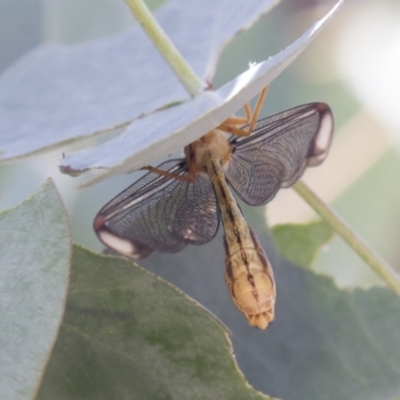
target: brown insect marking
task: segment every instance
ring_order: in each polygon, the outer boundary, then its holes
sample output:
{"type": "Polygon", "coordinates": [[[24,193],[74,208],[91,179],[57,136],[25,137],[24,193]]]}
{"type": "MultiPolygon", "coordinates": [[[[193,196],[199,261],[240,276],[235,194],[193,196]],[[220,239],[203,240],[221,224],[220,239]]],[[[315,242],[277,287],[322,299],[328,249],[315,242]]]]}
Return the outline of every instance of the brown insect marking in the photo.
{"type": "Polygon", "coordinates": [[[255,234],[253,230],[250,230],[250,232],[254,246],[259,256],[258,258],[261,262],[264,270],[268,270],[269,266],[268,261],[265,255],[264,251],[259,242],[257,236],[256,238],[255,234]]]}
{"type": "Polygon", "coordinates": [[[247,279],[250,284],[253,288],[255,288],[255,284],[253,275],[249,272],[247,275],[247,279]]]}
{"type": "Polygon", "coordinates": [[[258,290],[253,290],[252,293],[253,296],[257,303],[258,301],[259,303],[259,299],[258,290]]]}
{"type": "Polygon", "coordinates": [[[195,152],[193,146],[190,145],[189,150],[189,154],[190,162],[194,162],[195,160],[195,152]]]}
{"type": "Polygon", "coordinates": [[[223,238],[225,252],[226,258],[227,256],[229,260],[230,258],[230,250],[227,240],[226,241],[226,237],[225,234],[223,238]]]}
{"type": "MultiPolygon", "coordinates": [[[[222,196],[224,199],[224,203],[227,204],[227,196],[223,186],[220,181],[218,181],[218,185],[222,196]]],[[[227,207],[228,214],[229,212],[231,217],[232,214],[232,212],[230,208],[230,207],[227,207]]],[[[217,175],[217,172],[214,165],[213,166],[215,175],[217,175]]]]}
{"type": "Polygon", "coordinates": [[[249,271],[249,264],[246,251],[245,250],[242,246],[240,236],[238,241],[240,246],[240,248],[241,258],[243,262],[246,267],[247,271],[249,271]]]}
{"type": "MultiPolygon", "coordinates": [[[[237,242],[242,250],[242,239],[238,228],[235,223],[235,221],[232,216],[231,222],[232,224],[232,228],[234,232],[237,242]]],[[[243,253],[246,254],[242,251],[242,259],[243,257],[243,253]]],[[[245,255],[246,261],[247,263],[247,259],[246,255],[245,255]]]]}
{"type": "Polygon", "coordinates": [[[239,244],[240,248],[242,248],[242,240],[237,226],[236,223],[232,209],[230,205],[227,201],[227,196],[223,186],[219,181],[219,186],[221,194],[224,199],[224,204],[226,204],[226,211],[230,221],[234,233],[238,244],[239,244]]]}
{"type": "Polygon", "coordinates": [[[224,236],[225,257],[226,257],[225,265],[227,278],[228,277],[231,281],[233,278],[233,274],[232,269],[233,271],[232,264],[230,261],[230,258],[229,247],[226,241],[226,239],[224,236]]]}

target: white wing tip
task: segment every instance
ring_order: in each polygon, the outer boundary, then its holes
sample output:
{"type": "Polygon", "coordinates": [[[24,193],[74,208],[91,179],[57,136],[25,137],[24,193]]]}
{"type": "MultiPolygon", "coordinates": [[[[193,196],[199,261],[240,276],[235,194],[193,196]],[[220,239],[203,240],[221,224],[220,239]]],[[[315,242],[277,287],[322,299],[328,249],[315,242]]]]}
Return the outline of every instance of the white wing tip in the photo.
{"type": "Polygon", "coordinates": [[[307,166],[317,166],[321,164],[325,159],[329,151],[330,145],[332,140],[334,124],[333,116],[331,110],[327,104],[323,103],[318,103],[317,107],[320,117],[320,122],[319,127],[312,144],[308,158],[307,162],[307,166]]]}
{"type": "Polygon", "coordinates": [[[94,221],[93,226],[96,233],[101,242],[109,248],[118,253],[124,256],[135,259],[141,259],[147,257],[153,250],[149,247],[143,244],[136,242],[134,242],[128,239],[120,237],[112,233],[107,227],[104,217],[100,214],[101,215],[97,215],[94,221]]]}

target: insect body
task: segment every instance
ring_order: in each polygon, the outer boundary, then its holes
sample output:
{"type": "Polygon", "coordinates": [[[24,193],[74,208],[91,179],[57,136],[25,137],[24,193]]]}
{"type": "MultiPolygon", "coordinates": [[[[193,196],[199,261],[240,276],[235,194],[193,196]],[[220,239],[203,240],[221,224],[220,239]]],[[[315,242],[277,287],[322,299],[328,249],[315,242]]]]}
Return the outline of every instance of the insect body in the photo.
{"type": "Polygon", "coordinates": [[[204,244],[213,239],[218,230],[220,218],[224,225],[225,269],[225,279],[235,305],[244,314],[251,325],[264,329],[274,319],[275,285],[272,269],[256,235],[246,222],[230,188],[246,203],[255,206],[263,205],[270,201],[281,187],[289,187],[300,177],[307,166],[318,165],[325,159],[330,145],[333,127],[333,119],[329,107],[321,102],[304,105],[279,113],[256,122],[254,115],[251,119],[247,110],[249,125],[238,129],[237,124],[241,119],[231,119],[185,148],[185,159],[166,161],[157,168],[146,167],[151,171],[117,196],[101,209],[94,221],[94,228],[101,241],[110,248],[128,257],[143,258],[153,251],[170,252],[180,251],[186,244],[204,244]],[[241,136],[227,138],[225,130],[241,136]]]}

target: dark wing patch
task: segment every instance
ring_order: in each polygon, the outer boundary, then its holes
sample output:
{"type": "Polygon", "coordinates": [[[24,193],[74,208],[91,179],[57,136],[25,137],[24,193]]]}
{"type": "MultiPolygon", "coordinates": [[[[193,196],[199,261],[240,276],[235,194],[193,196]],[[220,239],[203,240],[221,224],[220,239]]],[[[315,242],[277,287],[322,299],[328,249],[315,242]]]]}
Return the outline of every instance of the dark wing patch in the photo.
{"type": "MultiPolygon", "coordinates": [[[[108,246],[121,253],[136,258],[142,258],[146,256],[153,250],[164,252],[178,252],[187,244],[203,244],[209,242],[216,235],[219,224],[218,206],[212,184],[207,175],[198,174],[193,182],[187,183],[151,172],[144,176],[113,199],[98,213],[94,223],[95,230],[100,239],[108,246]]],[[[188,175],[184,160],[170,160],[162,164],[157,168],[182,176],[188,175]]]]}
{"type": "Polygon", "coordinates": [[[252,134],[245,138],[236,138],[232,140],[232,157],[226,170],[226,176],[229,183],[241,199],[249,205],[257,206],[265,204],[270,201],[281,187],[288,187],[295,183],[303,173],[306,166],[319,165],[325,159],[330,146],[333,129],[333,119],[332,114],[328,106],[322,103],[313,103],[293,108],[258,121],[252,134]]]}

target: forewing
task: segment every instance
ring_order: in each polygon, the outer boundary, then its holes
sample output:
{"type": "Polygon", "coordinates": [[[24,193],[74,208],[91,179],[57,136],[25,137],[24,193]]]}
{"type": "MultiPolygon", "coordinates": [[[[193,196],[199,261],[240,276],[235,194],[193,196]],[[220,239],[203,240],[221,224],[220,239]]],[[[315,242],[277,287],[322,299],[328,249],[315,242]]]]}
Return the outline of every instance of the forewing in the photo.
{"type": "Polygon", "coordinates": [[[249,205],[257,206],[265,204],[270,201],[281,187],[288,187],[295,183],[303,173],[306,166],[316,166],[323,162],[329,150],[333,129],[333,118],[329,107],[323,103],[312,103],[293,108],[258,121],[251,136],[244,138],[237,138],[232,140],[232,156],[226,171],[226,176],[229,183],[241,199],[249,205]]]}
{"type": "MultiPolygon", "coordinates": [[[[218,230],[219,218],[215,194],[210,180],[207,175],[197,174],[193,182],[186,183],[173,178],[150,172],[118,195],[100,210],[94,221],[94,228],[99,238],[105,245],[122,254],[135,258],[143,258],[154,250],[165,252],[178,252],[187,244],[203,244],[211,240],[218,230]]],[[[171,160],[161,164],[158,168],[180,176],[188,176],[184,160],[171,160]]]]}

